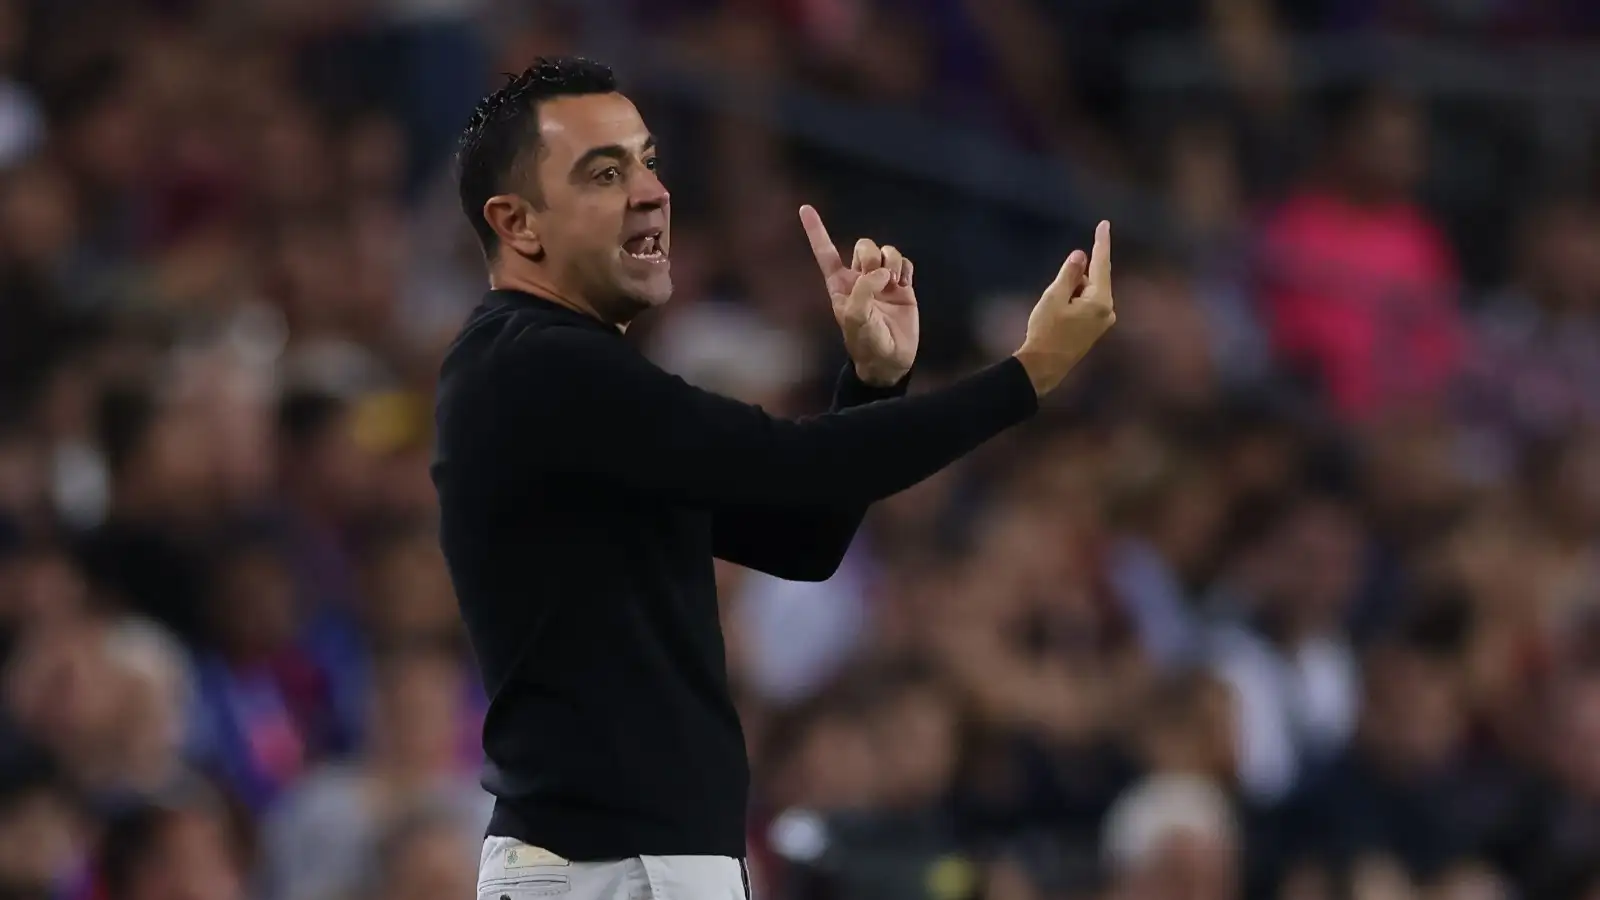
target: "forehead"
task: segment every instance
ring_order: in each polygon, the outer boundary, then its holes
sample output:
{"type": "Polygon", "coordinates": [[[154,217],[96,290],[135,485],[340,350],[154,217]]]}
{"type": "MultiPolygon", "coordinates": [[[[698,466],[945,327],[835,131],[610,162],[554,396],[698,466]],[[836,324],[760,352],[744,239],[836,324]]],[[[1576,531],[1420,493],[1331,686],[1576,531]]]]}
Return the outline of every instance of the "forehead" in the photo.
{"type": "Polygon", "coordinates": [[[632,102],[619,93],[556,97],[542,104],[539,111],[540,136],[544,154],[548,161],[559,166],[569,164],[595,147],[616,146],[635,152],[641,151],[650,134],[637,109],[632,102]]]}

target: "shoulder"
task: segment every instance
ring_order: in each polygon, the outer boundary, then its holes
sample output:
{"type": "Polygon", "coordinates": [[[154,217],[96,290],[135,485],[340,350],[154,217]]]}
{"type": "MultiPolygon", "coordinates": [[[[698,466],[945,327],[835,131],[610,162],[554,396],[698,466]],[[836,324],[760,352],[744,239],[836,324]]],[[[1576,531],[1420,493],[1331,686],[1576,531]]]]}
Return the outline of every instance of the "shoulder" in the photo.
{"type": "Polygon", "coordinates": [[[580,371],[603,359],[613,365],[627,345],[603,334],[544,317],[535,312],[504,307],[479,310],[471,317],[446,352],[440,371],[440,396],[455,395],[510,378],[520,380],[531,375],[558,376],[565,372],[580,371]]]}
{"type": "Polygon", "coordinates": [[[553,428],[596,425],[597,410],[621,411],[661,395],[651,387],[662,374],[619,335],[521,310],[495,311],[470,323],[450,351],[442,367],[435,404],[436,463],[504,454],[553,428]]]}
{"type": "Polygon", "coordinates": [[[535,317],[524,317],[511,322],[498,349],[497,359],[503,363],[524,367],[557,368],[587,367],[597,363],[613,366],[627,362],[642,362],[643,358],[617,336],[567,323],[553,322],[535,317]]]}

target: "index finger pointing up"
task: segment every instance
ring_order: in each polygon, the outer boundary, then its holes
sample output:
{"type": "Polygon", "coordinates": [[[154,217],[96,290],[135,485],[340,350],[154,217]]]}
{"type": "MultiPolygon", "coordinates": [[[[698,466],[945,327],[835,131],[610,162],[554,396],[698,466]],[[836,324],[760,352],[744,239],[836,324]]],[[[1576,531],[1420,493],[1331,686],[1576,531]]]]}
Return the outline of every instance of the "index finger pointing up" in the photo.
{"type": "Polygon", "coordinates": [[[1111,246],[1110,223],[1102,220],[1097,227],[1089,265],[1089,283],[1097,285],[1109,285],[1111,273],[1111,246]]]}
{"type": "Polygon", "coordinates": [[[800,206],[799,215],[816,261],[825,276],[830,276],[835,272],[844,268],[844,264],[825,227],[818,212],[810,204],[800,206]]]}

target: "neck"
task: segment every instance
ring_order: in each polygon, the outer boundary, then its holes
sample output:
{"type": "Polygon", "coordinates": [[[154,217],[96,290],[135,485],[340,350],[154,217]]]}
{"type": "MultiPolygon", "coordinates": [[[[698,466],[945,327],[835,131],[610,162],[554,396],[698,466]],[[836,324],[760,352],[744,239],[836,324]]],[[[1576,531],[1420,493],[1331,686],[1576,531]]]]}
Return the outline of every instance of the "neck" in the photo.
{"type": "Polygon", "coordinates": [[[490,273],[490,287],[496,290],[513,290],[535,295],[587,316],[613,325],[624,332],[628,323],[615,322],[601,313],[596,305],[576,292],[562,289],[542,273],[496,271],[490,273]]]}

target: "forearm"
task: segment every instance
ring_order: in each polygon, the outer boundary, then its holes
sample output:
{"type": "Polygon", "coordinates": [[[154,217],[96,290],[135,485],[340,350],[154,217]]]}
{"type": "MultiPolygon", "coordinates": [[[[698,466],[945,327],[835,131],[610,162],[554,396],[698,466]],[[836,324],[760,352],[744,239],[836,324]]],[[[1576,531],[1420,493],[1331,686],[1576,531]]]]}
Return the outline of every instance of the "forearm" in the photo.
{"type": "Polygon", "coordinates": [[[797,422],[781,422],[751,450],[761,457],[719,475],[714,490],[772,505],[799,506],[861,507],[913,486],[1037,411],[1037,397],[1025,369],[1017,361],[1009,360],[939,390],[860,406],[797,422]]]}
{"type": "Polygon", "coordinates": [[[641,489],[706,507],[787,508],[858,508],[916,484],[1036,411],[1037,397],[1023,364],[1011,359],[933,392],[859,406],[799,421],[778,420],[759,409],[698,390],[618,348],[583,335],[581,347],[541,346],[528,352],[526,378],[571,384],[573,388],[544,393],[531,403],[509,394],[507,414],[520,433],[516,442],[553,470],[614,479],[641,489]]]}
{"type": "MultiPolygon", "coordinates": [[[[810,504],[787,508],[727,508],[716,511],[714,522],[714,551],[719,558],[781,578],[799,581],[822,581],[831,577],[845,558],[870,504],[858,503],[836,506],[810,504]]],[[[831,409],[832,413],[906,395],[909,376],[890,386],[868,385],[851,365],[847,365],[838,380],[831,409]]]]}

